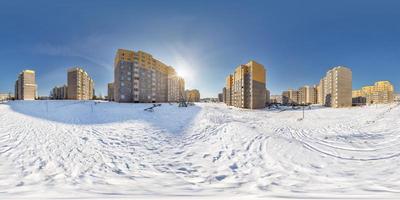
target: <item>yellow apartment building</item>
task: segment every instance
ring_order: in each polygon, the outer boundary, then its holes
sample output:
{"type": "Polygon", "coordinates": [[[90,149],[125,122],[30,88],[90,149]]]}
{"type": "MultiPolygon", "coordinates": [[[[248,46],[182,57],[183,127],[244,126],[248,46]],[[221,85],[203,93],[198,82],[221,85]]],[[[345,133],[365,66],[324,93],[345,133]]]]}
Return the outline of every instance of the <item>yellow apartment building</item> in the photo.
{"type": "Polygon", "coordinates": [[[200,102],[200,94],[199,90],[195,89],[191,89],[193,90],[186,90],[185,93],[186,97],[186,101],[191,102],[200,102]]]}
{"type": "Polygon", "coordinates": [[[394,102],[394,86],[388,81],[378,81],[372,86],[365,86],[363,87],[359,90],[355,90],[352,92],[353,104],[383,104],[390,103],[394,102]]]}
{"type": "Polygon", "coordinates": [[[35,100],[37,95],[37,91],[36,78],[35,71],[31,70],[24,70],[19,74],[18,78],[15,83],[15,99],[20,100],[35,100]]]}
{"type": "Polygon", "coordinates": [[[93,79],[89,76],[87,72],[81,68],[77,67],[72,67],[74,68],[69,69],[67,75],[67,95],[68,99],[73,100],[92,100],[94,96],[94,83],[93,79]]]}
{"type": "Polygon", "coordinates": [[[250,61],[246,64],[244,64],[237,67],[232,75],[229,75],[226,79],[226,85],[224,89],[225,97],[225,103],[228,105],[232,105],[236,107],[243,108],[253,109],[264,108],[266,103],[266,71],[264,66],[254,61],[250,61]]]}
{"type": "Polygon", "coordinates": [[[320,83],[317,87],[318,102],[326,106],[331,107],[337,108],[342,107],[352,107],[352,72],[349,68],[342,66],[337,66],[328,71],[323,79],[321,79],[320,83]]]}

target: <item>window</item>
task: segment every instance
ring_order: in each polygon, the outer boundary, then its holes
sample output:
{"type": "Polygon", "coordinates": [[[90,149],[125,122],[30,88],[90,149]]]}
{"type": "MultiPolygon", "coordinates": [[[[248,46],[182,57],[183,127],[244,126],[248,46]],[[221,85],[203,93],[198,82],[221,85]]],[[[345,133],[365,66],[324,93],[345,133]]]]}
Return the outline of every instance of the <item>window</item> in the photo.
{"type": "Polygon", "coordinates": [[[125,95],[121,95],[121,99],[125,99],[125,95]]]}

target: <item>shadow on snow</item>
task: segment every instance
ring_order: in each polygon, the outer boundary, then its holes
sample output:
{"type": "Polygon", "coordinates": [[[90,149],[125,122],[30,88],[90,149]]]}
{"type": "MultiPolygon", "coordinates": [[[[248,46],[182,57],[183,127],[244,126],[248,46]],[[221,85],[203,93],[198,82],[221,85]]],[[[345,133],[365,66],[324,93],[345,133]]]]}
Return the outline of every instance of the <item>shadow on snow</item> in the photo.
{"type": "Polygon", "coordinates": [[[71,101],[67,100],[59,101],[50,101],[17,101],[9,102],[8,105],[13,111],[34,117],[62,123],[78,125],[90,125],[129,121],[141,121],[152,125],[176,134],[181,132],[187,125],[192,122],[201,109],[199,106],[192,106],[179,108],[177,104],[172,104],[164,103],[162,106],[154,108],[154,112],[143,111],[144,109],[152,106],[154,104],[143,104],[106,102],[84,101],[71,101]]]}

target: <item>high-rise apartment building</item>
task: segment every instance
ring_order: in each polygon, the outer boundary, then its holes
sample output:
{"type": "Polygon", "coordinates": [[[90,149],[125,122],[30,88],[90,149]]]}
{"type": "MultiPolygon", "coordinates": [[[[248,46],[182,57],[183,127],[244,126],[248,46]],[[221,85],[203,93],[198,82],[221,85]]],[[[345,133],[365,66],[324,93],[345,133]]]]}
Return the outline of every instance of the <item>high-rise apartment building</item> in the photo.
{"type": "Polygon", "coordinates": [[[300,95],[300,91],[298,90],[289,89],[288,91],[284,91],[282,94],[282,103],[285,104],[298,104],[302,103],[300,101],[301,96],[300,95]]]}
{"type": "Polygon", "coordinates": [[[168,102],[177,102],[181,101],[185,99],[185,84],[184,79],[176,74],[175,70],[173,70],[172,67],[169,71],[168,76],[168,92],[167,94],[168,98],[168,102]]]}
{"type": "Polygon", "coordinates": [[[238,66],[235,70],[233,74],[228,76],[226,80],[225,95],[226,93],[226,104],[241,108],[246,108],[253,109],[264,108],[266,101],[266,72],[264,66],[254,61],[250,61],[249,63],[242,65],[238,66]]]}
{"type": "Polygon", "coordinates": [[[309,89],[307,89],[307,103],[312,104],[317,104],[318,102],[318,94],[317,85],[313,85],[315,86],[309,86],[308,85],[309,89]]]}
{"type": "Polygon", "coordinates": [[[232,75],[228,75],[225,80],[226,82],[225,81],[225,86],[223,90],[223,93],[224,101],[226,104],[226,105],[230,106],[234,105],[232,103],[232,98],[233,82],[233,77],[232,75]]]}
{"type": "Polygon", "coordinates": [[[271,95],[270,98],[270,102],[272,103],[276,103],[283,104],[283,100],[282,97],[284,96],[280,95],[271,95]]]}
{"type": "Polygon", "coordinates": [[[308,93],[307,88],[308,90],[307,86],[302,86],[304,87],[299,88],[298,93],[298,103],[301,104],[307,104],[307,91],[308,93]]]}
{"type": "Polygon", "coordinates": [[[299,90],[299,103],[302,104],[317,104],[317,88],[314,86],[309,86],[308,85],[301,87],[299,90]]]}
{"type": "Polygon", "coordinates": [[[306,86],[301,87],[297,90],[295,90],[289,89],[288,91],[284,91],[282,94],[283,105],[284,104],[316,104],[317,102],[317,87],[315,86],[310,86],[306,85],[306,86]]]}
{"type": "Polygon", "coordinates": [[[378,81],[372,86],[367,86],[363,87],[359,90],[354,90],[352,93],[353,100],[353,104],[357,105],[370,104],[381,104],[390,103],[394,102],[394,86],[388,81],[378,81]]]}
{"type": "Polygon", "coordinates": [[[318,99],[326,106],[335,108],[342,107],[352,107],[352,71],[348,68],[343,66],[339,66],[333,68],[327,72],[326,76],[322,79],[318,87],[320,92],[318,99]]]}
{"type": "Polygon", "coordinates": [[[108,92],[107,96],[107,100],[110,101],[114,101],[114,83],[108,83],[107,88],[108,89],[107,94],[108,92]]]}
{"type": "Polygon", "coordinates": [[[15,83],[15,99],[20,100],[35,100],[37,92],[37,87],[35,79],[35,71],[31,70],[25,70],[20,73],[16,82],[15,83]]]}
{"type": "Polygon", "coordinates": [[[300,102],[300,98],[298,97],[300,97],[299,93],[301,93],[297,90],[288,89],[290,90],[288,90],[289,92],[289,98],[292,103],[299,104],[300,102]]]}
{"type": "Polygon", "coordinates": [[[218,98],[219,102],[223,102],[223,93],[218,93],[218,98]]]}
{"type": "Polygon", "coordinates": [[[65,85],[61,86],[57,87],[57,86],[52,89],[51,94],[51,99],[59,99],[59,100],[63,99],[67,99],[68,97],[67,92],[68,94],[68,89],[66,88],[69,88],[65,85]]]}
{"type": "Polygon", "coordinates": [[[270,94],[270,92],[267,88],[266,90],[266,105],[271,103],[270,94]]]}
{"type": "Polygon", "coordinates": [[[168,66],[156,59],[155,59],[149,54],[142,51],[134,51],[119,49],[117,52],[114,63],[114,97],[115,101],[120,102],[176,102],[184,99],[185,82],[183,78],[177,75],[176,71],[172,67],[168,66]]]}
{"type": "Polygon", "coordinates": [[[87,72],[80,68],[75,67],[77,68],[72,68],[68,70],[67,81],[67,95],[68,99],[77,100],[89,100],[93,99],[94,95],[94,82],[87,72]]]}
{"type": "Polygon", "coordinates": [[[317,87],[317,104],[321,104],[324,105],[325,103],[324,93],[325,85],[325,78],[322,78],[319,83],[317,87]]]}
{"type": "Polygon", "coordinates": [[[200,102],[200,92],[198,90],[194,89],[192,90],[187,90],[185,91],[186,101],[191,102],[200,102]]]}
{"type": "Polygon", "coordinates": [[[282,104],[283,104],[285,105],[290,104],[290,100],[289,91],[283,91],[281,97],[282,95],[282,104]]]}

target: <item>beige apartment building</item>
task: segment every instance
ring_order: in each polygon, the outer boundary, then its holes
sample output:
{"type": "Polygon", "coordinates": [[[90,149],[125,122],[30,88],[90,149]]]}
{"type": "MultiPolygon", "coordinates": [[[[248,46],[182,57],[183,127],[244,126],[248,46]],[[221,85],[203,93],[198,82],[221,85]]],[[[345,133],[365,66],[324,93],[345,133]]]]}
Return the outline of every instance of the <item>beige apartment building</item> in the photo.
{"type": "Polygon", "coordinates": [[[88,73],[81,68],[76,67],[68,70],[67,81],[67,95],[68,99],[75,100],[92,100],[94,96],[94,82],[92,78],[88,75],[88,73]]]}
{"type": "Polygon", "coordinates": [[[285,104],[316,104],[317,102],[317,88],[314,86],[306,86],[308,85],[301,87],[297,90],[295,90],[289,89],[288,91],[284,91],[282,94],[282,103],[285,104]]]}
{"type": "Polygon", "coordinates": [[[116,54],[114,62],[114,83],[113,88],[115,101],[120,102],[134,102],[138,103],[141,102],[145,103],[158,102],[177,102],[185,99],[185,83],[183,78],[177,75],[175,69],[152,57],[152,55],[142,51],[137,51],[137,52],[129,50],[119,49],[116,54]]]}
{"type": "Polygon", "coordinates": [[[271,97],[270,92],[267,88],[266,90],[266,105],[270,104],[271,102],[271,101],[270,95],[271,97]]]}
{"type": "Polygon", "coordinates": [[[282,104],[286,105],[290,103],[290,98],[289,91],[283,91],[281,97],[282,95],[282,104]]]}
{"type": "Polygon", "coordinates": [[[282,103],[285,104],[300,104],[300,91],[298,90],[289,89],[288,91],[284,91],[282,94],[282,103]]]}
{"type": "Polygon", "coordinates": [[[396,102],[400,102],[400,94],[394,94],[394,101],[396,102]]]}
{"type": "Polygon", "coordinates": [[[69,88],[65,85],[61,86],[57,87],[57,86],[52,89],[51,94],[51,99],[55,99],[59,100],[66,99],[68,98],[67,92],[68,94],[68,89],[66,88],[69,88]]]}
{"type": "Polygon", "coordinates": [[[304,87],[300,87],[298,90],[298,103],[301,104],[306,104],[307,94],[307,90],[306,86],[302,86],[304,87]]]}
{"type": "Polygon", "coordinates": [[[321,80],[319,86],[317,86],[319,94],[318,94],[318,103],[321,103],[326,106],[331,107],[337,108],[342,107],[352,107],[352,72],[349,68],[342,66],[338,66],[333,68],[327,72],[325,77],[321,80]]]}
{"type": "Polygon", "coordinates": [[[37,87],[35,77],[35,71],[31,70],[25,70],[20,73],[16,82],[15,83],[15,99],[20,100],[35,100],[35,99],[37,95],[37,87]]]}
{"type": "Polygon", "coordinates": [[[282,95],[271,95],[270,98],[270,102],[273,103],[278,103],[282,104],[283,102],[282,96],[283,97],[282,95]]]}
{"type": "Polygon", "coordinates": [[[12,99],[12,97],[10,93],[0,93],[0,101],[4,101],[7,100],[12,99]]]}
{"type": "Polygon", "coordinates": [[[309,86],[307,85],[302,87],[297,91],[299,91],[299,95],[298,102],[301,104],[317,104],[317,90],[316,86],[309,86]]]}
{"type": "Polygon", "coordinates": [[[107,100],[110,101],[114,101],[114,83],[108,83],[107,88],[108,89],[107,94],[107,100]]]}
{"type": "Polygon", "coordinates": [[[233,81],[233,77],[231,74],[227,76],[225,80],[225,87],[223,89],[223,102],[227,104],[226,105],[230,106],[234,105],[232,103],[232,97],[233,81]]]}
{"type": "Polygon", "coordinates": [[[324,91],[325,87],[325,78],[322,78],[316,88],[317,88],[317,104],[325,105],[324,91]]]}
{"type": "Polygon", "coordinates": [[[223,102],[223,93],[218,93],[218,100],[219,102],[223,102]]]}
{"type": "Polygon", "coordinates": [[[200,102],[200,92],[198,90],[194,89],[192,90],[187,90],[185,91],[186,101],[189,102],[200,102]]]}
{"type": "Polygon", "coordinates": [[[168,79],[168,102],[176,102],[183,101],[185,98],[185,84],[184,79],[176,74],[175,70],[169,70],[168,79]]]}
{"type": "Polygon", "coordinates": [[[372,86],[367,86],[363,87],[359,90],[354,90],[352,93],[353,103],[354,105],[373,104],[385,104],[394,102],[394,86],[388,81],[378,81],[372,86]]]}
{"type": "Polygon", "coordinates": [[[265,107],[266,99],[266,71],[264,66],[254,61],[250,61],[249,63],[238,66],[234,71],[233,75],[229,75],[226,79],[226,86],[224,89],[225,96],[225,100],[227,105],[232,105],[236,107],[243,108],[256,109],[265,107]]]}

